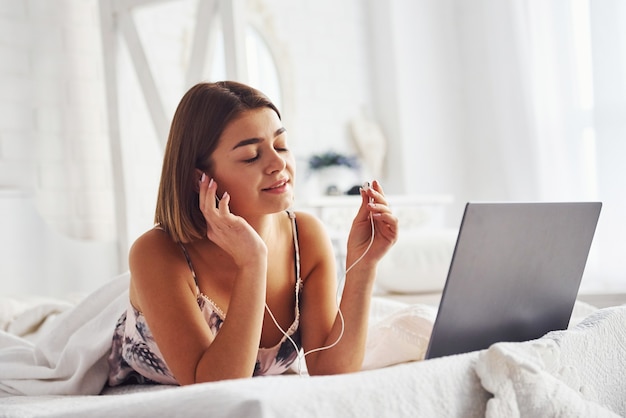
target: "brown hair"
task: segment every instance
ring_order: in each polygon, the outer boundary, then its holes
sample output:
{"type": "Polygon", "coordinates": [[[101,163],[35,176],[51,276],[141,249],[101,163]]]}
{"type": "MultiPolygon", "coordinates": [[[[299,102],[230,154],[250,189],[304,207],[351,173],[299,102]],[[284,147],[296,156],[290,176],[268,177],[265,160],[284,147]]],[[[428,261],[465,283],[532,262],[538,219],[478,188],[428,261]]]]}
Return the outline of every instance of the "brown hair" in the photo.
{"type": "Polygon", "coordinates": [[[240,83],[229,81],[212,83],[199,83],[188,90],[181,100],[173,118],[165,151],[154,221],[165,229],[175,241],[186,242],[206,237],[206,222],[199,208],[199,198],[196,185],[197,179],[196,168],[209,173],[212,167],[211,157],[218,144],[219,139],[226,126],[235,118],[245,111],[269,106],[280,117],[279,111],[265,95],[256,89],[240,83]]]}

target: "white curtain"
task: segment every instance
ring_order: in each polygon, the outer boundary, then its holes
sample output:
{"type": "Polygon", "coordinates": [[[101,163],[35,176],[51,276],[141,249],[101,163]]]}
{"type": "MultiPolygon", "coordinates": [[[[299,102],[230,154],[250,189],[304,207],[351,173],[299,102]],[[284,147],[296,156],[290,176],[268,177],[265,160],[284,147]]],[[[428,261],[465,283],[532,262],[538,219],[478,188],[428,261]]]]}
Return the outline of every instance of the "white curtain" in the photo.
{"type": "Polygon", "coordinates": [[[622,241],[626,231],[624,217],[625,212],[626,170],[622,160],[626,155],[624,140],[626,132],[626,96],[624,64],[626,47],[626,5],[619,1],[599,1],[581,0],[559,1],[527,0],[525,17],[528,29],[529,63],[531,72],[533,121],[536,131],[537,155],[541,195],[545,199],[602,200],[604,205],[587,268],[585,287],[592,289],[618,289],[623,291],[626,286],[626,268],[622,261],[626,254],[622,241]]]}
{"type": "Polygon", "coordinates": [[[555,1],[535,0],[519,0],[513,1],[484,0],[470,5],[459,5],[459,42],[463,65],[460,71],[467,94],[468,155],[475,158],[469,168],[471,194],[486,198],[537,199],[553,200],[597,198],[594,171],[592,118],[591,63],[589,25],[588,0],[555,1]]]}
{"type": "MultiPolygon", "coordinates": [[[[622,161],[626,154],[624,136],[626,132],[626,67],[626,4],[620,1],[560,0],[520,0],[508,3],[511,16],[501,15],[498,21],[511,24],[515,43],[510,45],[516,54],[500,51],[499,62],[520,77],[517,89],[501,84],[499,93],[502,104],[510,100],[511,91],[517,91],[517,97],[523,98],[525,109],[512,109],[510,103],[503,107],[518,112],[518,117],[511,120],[500,118],[500,123],[518,123],[524,135],[512,138],[522,142],[517,144],[503,140],[502,154],[512,196],[524,196],[524,190],[534,190],[538,200],[600,200],[605,203],[588,263],[583,289],[600,291],[626,288],[626,267],[621,263],[626,253],[621,242],[625,232],[626,167],[622,161]],[[529,159],[524,163],[524,151],[529,152],[529,159]]],[[[488,12],[502,13],[503,9],[501,2],[490,1],[488,12]]],[[[502,25],[493,25],[499,29],[493,36],[502,36],[502,25]]],[[[511,77],[503,77],[508,83],[511,77]]]]}
{"type": "Polygon", "coordinates": [[[519,11],[524,13],[526,31],[524,40],[527,46],[523,62],[529,68],[531,113],[537,152],[540,197],[547,199],[597,199],[596,144],[592,115],[593,105],[593,89],[589,0],[553,1],[527,0],[525,9],[519,11]]]}
{"type": "Polygon", "coordinates": [[[376,113],[390,139],[388,183],[402,186],[397,191],[415,194],[450,193],[455,201],[450,210],[449,224],[457,222],[465,202],[483,200],[531,200],[562,201],[601,200],[604,204],[582,287],[586,291],[626,290],[625,246],[621,242],[626,233],[626,169],[622,161],[626,155],[626,53],[626,3],[622,0],[394,0],[382,1],[370,0],[376,33],[385,35],[383,44],[374,49],[376,82],[376,113]]]}

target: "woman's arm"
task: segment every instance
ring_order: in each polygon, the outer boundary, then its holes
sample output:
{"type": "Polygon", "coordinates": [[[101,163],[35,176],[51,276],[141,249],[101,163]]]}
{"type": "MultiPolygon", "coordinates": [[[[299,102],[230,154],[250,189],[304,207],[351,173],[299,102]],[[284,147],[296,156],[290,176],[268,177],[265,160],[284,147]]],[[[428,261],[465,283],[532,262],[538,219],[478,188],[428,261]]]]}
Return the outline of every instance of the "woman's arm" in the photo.
{"type": "Polygon", "coordinates": [[[180,248],[163,231],[153,230],[136,241],[130,252],[131,290],[131,301],[143,314],[165,361],[176,379],[182,385],[206,381],[252,376],[257,353],[263,313],[265,289],[265,266],[261,264],[241,269],[233,288],[226,319],[215,338],[198,306],[196,288],[188,266],[180,248]],[[254,311],[255,300],[259,307],[254,311]]]}
{"type": "Polygon", "coordinates": [[[340,305],[343,318],[338,314],[335,302],[336,287],[334,257],[332,247],[321,226],[308,221],[313,230],[317,230],[312,237],[307,233],[307,250],[313,241],[319,246],[320,250],[313,254],[315,261],[305,281],[302,306],[303,342],[305,353],[310,352],[307,356],[307,367],[310,374],[331,374],[358,371],[362,365],[367,334],[370,304],[376,273],[376,267],[379,261],[397,239],[397,219],[391,213],[379,184],[374,181],[373,190],[363,191],[361,207],[353,223],[348,242],[347,263],[348,272],[346,277],[340,305]],[[373,216],[375,232],[372,242],[371,220],[369,216],[373,216]],[[319,351],[311,351],[329,345],[333,347],[319,351]],[[338,339],[343,329],[343,335],[338,339]]]}
{"type": "Polygon", "coordinates": [[[218,210],[214,204],[214,195],[209,199],[206,182],[200,196],[211,202],[211,207],[200,202],[205,217],[210,217],[212,228],[207,234],[231,256],[237,267],[228,307],[228,314],[217,336],[213,336],[205,319],[198,308],[195,285],[180,247],[161,231],[153,230],[137,241],[130,252],[131,286],[131,299],[143,313],[162,354],[171,371],[181,385],[202,382],[252,376],[256,360],[261,333],[265,302],[267,263],[267,249],[258,235],[244,220],[231,214],[228,210],[228,195],[223,199],[218,210]]]}

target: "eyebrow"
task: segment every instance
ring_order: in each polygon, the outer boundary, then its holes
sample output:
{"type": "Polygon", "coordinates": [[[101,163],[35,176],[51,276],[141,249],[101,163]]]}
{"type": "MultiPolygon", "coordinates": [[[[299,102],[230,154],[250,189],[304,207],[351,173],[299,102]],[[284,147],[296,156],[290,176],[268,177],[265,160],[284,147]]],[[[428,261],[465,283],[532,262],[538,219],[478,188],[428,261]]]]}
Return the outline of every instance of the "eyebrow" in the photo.
{"type": "MultiPolygon", "coordinates": [[[[255,144],[262,142],[261,138],[254,137],[256,138],[251,138],[242,140],[237,143],[232,149],[233,150],[245,146],[255,144]]],[[[274,137],[276,137],[287,131],[286,130],[283,126],[274,133],[274,137]]]]}

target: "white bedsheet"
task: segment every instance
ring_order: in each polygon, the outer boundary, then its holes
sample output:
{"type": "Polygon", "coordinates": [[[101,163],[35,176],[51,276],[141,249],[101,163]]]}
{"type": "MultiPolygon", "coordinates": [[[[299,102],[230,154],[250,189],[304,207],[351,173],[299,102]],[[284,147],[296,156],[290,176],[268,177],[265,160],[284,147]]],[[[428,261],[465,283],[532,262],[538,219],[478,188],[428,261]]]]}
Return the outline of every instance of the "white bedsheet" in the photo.
{"type": "Polygon", "coordinates": [[[348,417],[457,416],[478,417],[484,415],[484,406],[488,396],[469,365],[475,360],[476,355],[464,355],[444,361],[413,362],[382,369],[344,375],[320,377],[300,377],[295,375],[236,380],[194,385],[183,387],[126,388],[126,393],[115,390],[110,395],[82,397],[11,397],[4,406],[6,417],[40,416],[46,410],[46,417],[98,417],[125,416],[140,417],[169,416],[191,417],[200,416],[223,417],[348,417]]]}
{"type": "MultiPolygon", "coordinates": [[[[373,305],[371,330],[368,345],[370,370],[347,375],[316,377],[291,375],[226,381],[181,387],[155,386],[128,386],[102,390],[107,374],[106,358],[114,324],[127,302],[128,275],[122,275],[87,297],[76,308],[68,309],[27,339],[0,330],[0,394],[0,417],[216,416],[259,417],[304,416],[347,417],[410,416],[465,417],[492,416],[544,416],[601,416],[626,415],[626,306],[599,310],[568,331],[551,333],[541,339],[529,342],[496,344],[487,350],[426,361],[408,361],[425,349],[424,332],[430,332],[434,310],[380,300],[373,305]],[[394,362],[405,362],[379,369],[394,362]]],[[[587,316],[588,307],[579,304],[573,315],[587,316]]]]}

